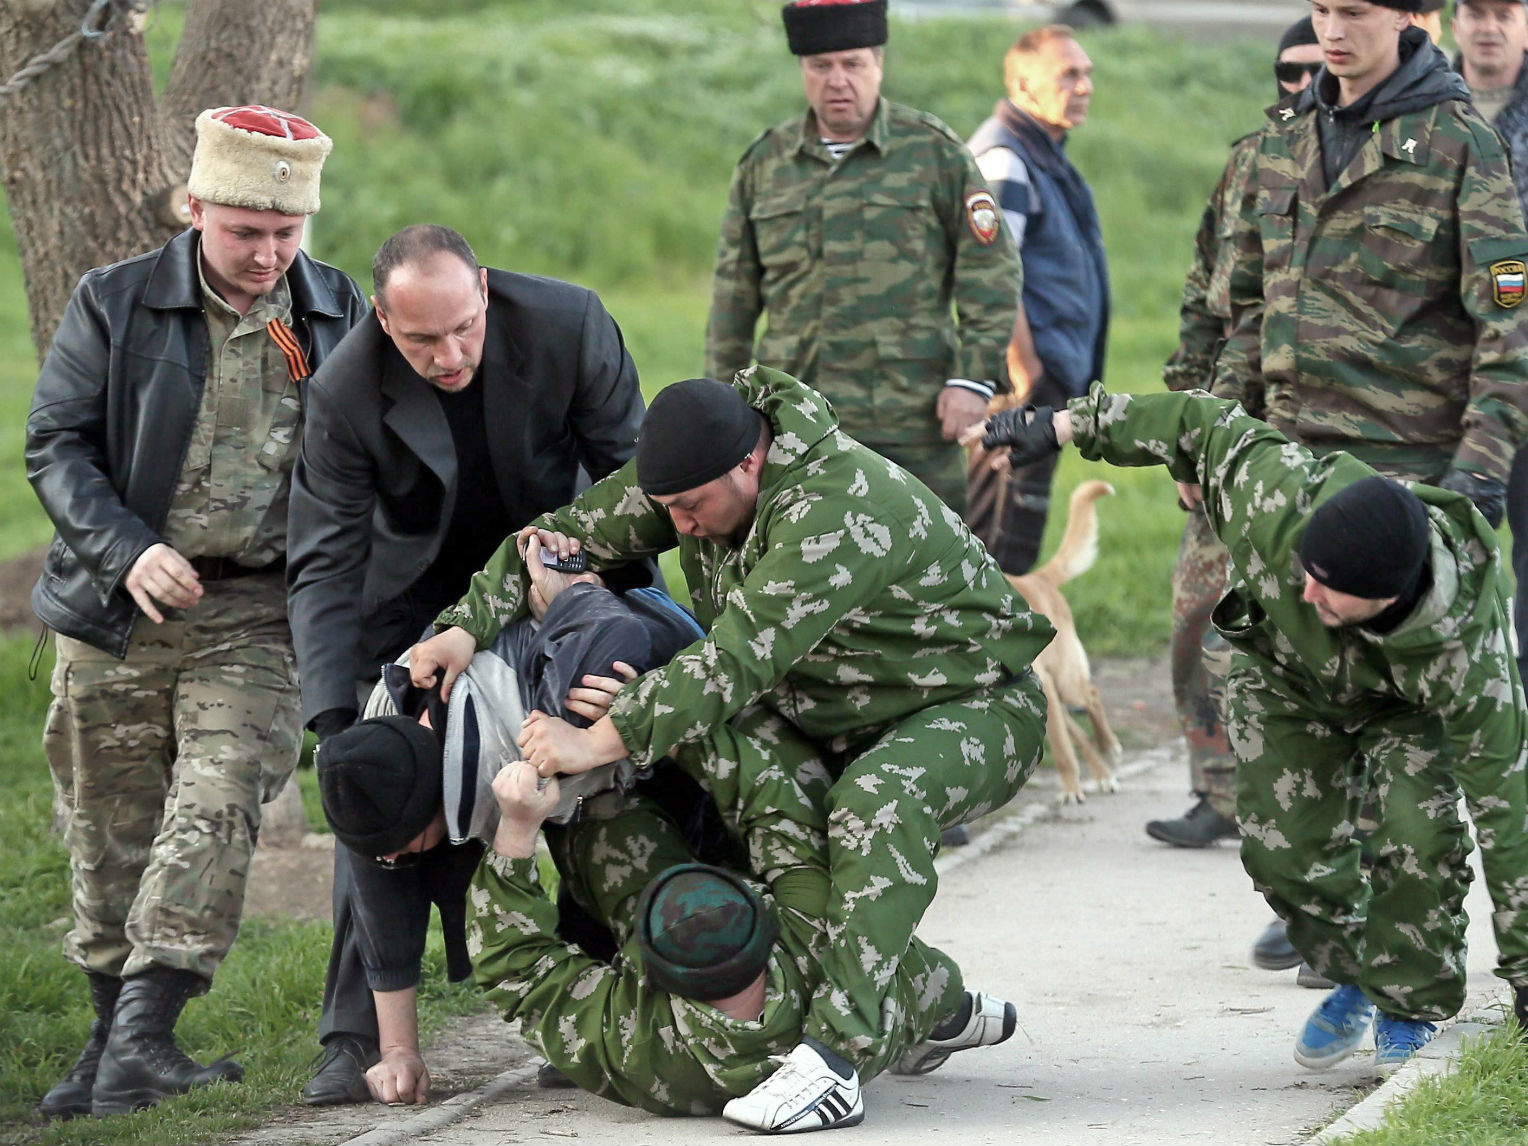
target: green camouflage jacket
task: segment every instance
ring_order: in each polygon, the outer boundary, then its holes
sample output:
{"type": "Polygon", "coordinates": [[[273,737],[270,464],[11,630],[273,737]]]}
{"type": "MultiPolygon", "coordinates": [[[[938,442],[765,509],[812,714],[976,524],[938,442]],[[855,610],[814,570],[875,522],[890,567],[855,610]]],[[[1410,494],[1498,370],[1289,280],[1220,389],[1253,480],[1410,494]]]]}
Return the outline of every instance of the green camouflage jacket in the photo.
{"type": "Polygon", "coordinates": [[[1353,730],[1393,713],[1426,710],[1444,720],[1455,756],[1518,773],[1528,731],[1514,656],[1509,646],[1508,592],[1496,537],[1464,496],[1417,484],[1413,489],[1427,506],[1431,527],[1431,587],[1409,618],[1385,635],[1356,627],[1327,628],[1303,599],[1304,575],[1296,557],[1306,518],[1317,504],[1375,471],[1344,452],[1318,457],[1231,402],[1191,393],[1128,397],[1095,390],[1068,405],[1082,456],[1123,465],[1165,464],[1176,480],[1201,484],[1211,526],[1230,550],[1234,584],[1213,615],[1216,627],[1237,650],[1271,667],[1295,694],[1346,710],[1353,730]]]}
{"type": "MultiPolygon", "coordinates": [[[[580,539],[595,570],[678,547],[694,610],[708,636],[620,692],[609,713],[637,765],[645,765],[758,701],[817,742],[865,733],[923,708],[964,696],[1026,670],[1055,632],[1045,618],[1031,612],[960,518],[903,470],[845,435],[821,395],[781,372],[758,366],[733,381],[750,405],[768,417],[774,430],[753,524],[737,549],[677,533],[666,510],[641,493],[632,462],[584,492],[571,506],[536,519],[536,524],[580,539]]],[[[473,580],[464,601],[440,615],[438,626],[461,625],[483,646],[524,609],[528,584],[512,537],[473,580]]]]}
{"type": "Polygon", "coordinates": [[[1229,330],[1232,313],[1229,282],[1234,259],[1234,238],[1240,205],[1248,190],[1258,146],[1258,133],[1251,133],[1234,142],[1225,169],[1206,205],[1195,239],[1194,258],[1184,284],[1180,313],[1180,343],[1163,367],[1163,379],[1168,389],[1176,391],[1209,387],[1217,353],[1229,330]]]}
{"type": "Polygon", "coordinates": [[[961,139],[935,117],[882,99],[865,137],[837,163],[821,142],[811,112],[766,131],[746,150],[735,171],[718,247],[706,344],[705,373],[723,381],[755,360],[799,378],[828,396],[848,433],[869,444],[942,445],[934,404],[947,379],[962,378],[994,385],[1004,376],[1005,357],[1022,287],[1022,267],[985,181],[961,139]],[[755,346],[759,315],[767,320],[755,346]]]}
{"type": "Polygon", "coordinates": [[[1468,104],[1453,99],[1379,122],[1353,161],[1326,191],[1315,109],[1297,110],[1292,96],[1268,111],[1272,124],[1260,133],[1255,183],[1241,203],[1230,284],[1235,327],[1218,359],[1213,389],[1320,453],[1339,448],[1387,470],[1436,477],[1451,466],[1504,482],[1517,446],[1528,431],[1528,388],[1524,384],[1528,347],[1528,310],[1521,309],[1528,238],[1505,154],[1498,138],[1468,104]]]}

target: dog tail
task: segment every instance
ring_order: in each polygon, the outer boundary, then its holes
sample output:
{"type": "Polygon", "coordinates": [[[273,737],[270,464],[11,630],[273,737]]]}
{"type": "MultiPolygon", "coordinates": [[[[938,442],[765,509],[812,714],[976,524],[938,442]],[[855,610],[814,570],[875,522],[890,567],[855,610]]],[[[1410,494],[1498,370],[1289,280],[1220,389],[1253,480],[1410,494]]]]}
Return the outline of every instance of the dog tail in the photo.
{"type": "Polygon", "coordinates": [[[1098,549],[1098,528],[1095,502],[1100,497],[1115,494],[1114,488],[1105,481],[1095,479],[1083,482],[1075,488],[1070,497],[1068,521],[1061,544],[1051,559],[1032,574],[1056,586],[1063,584],[1090,569],[1096,560],[1098,549]]]}

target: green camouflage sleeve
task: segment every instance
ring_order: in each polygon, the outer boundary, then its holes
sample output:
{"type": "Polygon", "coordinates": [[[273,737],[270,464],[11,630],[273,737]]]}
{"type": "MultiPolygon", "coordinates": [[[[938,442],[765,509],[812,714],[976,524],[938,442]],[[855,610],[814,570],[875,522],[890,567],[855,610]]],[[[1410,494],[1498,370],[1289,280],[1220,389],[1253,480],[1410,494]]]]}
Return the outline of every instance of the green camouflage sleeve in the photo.
{"type": "Polygon", "coordinates": [[[633,973],[623,974],[610,965],[595,959],[556,937],[557,909],[541,889],[535,859],[509,859],[489,852],[480,864],[469,894],[468,946],[476,981],[507,1021],[521,1021],[524,1038],[581,1088],[620,1101],[631,1101],[611,1088],[610,1078],[627,1073],[632,1048],[625,1046],[622,1035],[647,1024],[640,1022],[640,992],[633,973]],[[611,1027],[606,1020],[611,1015],[626,1015],[626,1030],[611,1027]]]}
{"type": "MultiPolygon", "coordinates": [[[[529,524],[577,538],[590,555],[590,569],[597,572],[616,565],[653,556],[674,547],[677,537],[668,515],[655,507],[637,485],[634,459],[583,492],[571,505],[539,517],[529,524]]],[[[487,647],[507,623],[525,614],[529,584],[517,545],[514,533],[497,549],[484,569],[473,577],[463,598],[436,617],[436,630],[457,626],[473,634],[479,648],[487,647]]]]}
{"type": "Polygon", "coordinates": [[[824,498],[792,486],[792,491],[761,508],[754,529],[769,541],[767,550],[741,584],[728,593],[727,603],[703,641],[680,653],[665,667],[646,674],[617,697],[609,713],[636,765],[643,766],[680,744],[701,739],[779,683],[849,612],[871,601],[906,573],[890,541],[896,532],[910,528],[903,522],[875,518],[875,492],[871,487],[824,498]]]}
{"type": "Polygon", "coordinates": [[[1528,311],[1520,305],[1525,297],[1524,276],[1528,268],[1528,238],[1505,151],[1484,123],[1471,122],[1476,137],[1459,185],[1458,200],[1462,303],[1476,325],[1475,348],[1471,366],[1468,403],[1462,420],[1463,436],[1452,463],[1455,467],[1505,482],[1518,446],[1528,433],[1528,311]]]}
{"type": "Polygon", "coordinates": [[[1207,203],[1194,242],[1194,258],[1185,281],[1180,310],[1180,342],[1163,368],[1163,380],[1168,389],[1176,391],[1208,387],[1219,347],[1226,336],[1231,316],[1228,279],[1234,260],[1235,224],[1255,153],[1255,137],[1249,137],[1234,144],[1226,165],[1207,203]]]}
{"type": "Polygon", "coordinates": [[[704,368],[706,377],[726,381],[752,361],[756,327],[763,305],[761,288],[762,270],[749,213],[750,202],[748,158],[746,154],[734,172],[717,248],[712,287],[712,297],[706,333],[704,368]]]}
{"type": "Polygon", "coordinates": [[[1258,213],[1257,169],[1260,155],[1255,153],[1239,201],[1227,204],[1226,209],[1235,212],[1234,230],[1227,253],[1231,260],[1228,278],[1228,298],[1230,309],[1230,330],[1215,362],[1210,390],[1217,396],[1239,401],[1250,414],[1261,416],[1264,408],[1263,395],[1261,341],[1264,312],[1262,239],[1258,213]]]}
{"type": "Polygon", "coordinates": [[[1006,351],[1022,294],[1023,272],[1015,244],[970,151],[952,135],[939,208],[953,254],[951,277],[960,343],[953,376],[1000,385],[1006,376],[1006,351]]]}

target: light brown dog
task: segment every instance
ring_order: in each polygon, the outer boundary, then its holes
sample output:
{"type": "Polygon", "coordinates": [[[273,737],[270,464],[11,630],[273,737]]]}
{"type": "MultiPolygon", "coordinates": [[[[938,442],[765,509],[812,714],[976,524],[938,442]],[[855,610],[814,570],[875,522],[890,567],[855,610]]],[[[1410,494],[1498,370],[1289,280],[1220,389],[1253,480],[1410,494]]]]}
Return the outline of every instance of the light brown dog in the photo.
{"type": "Polygon", "coordinates": [[[1043,686],[1048,705],[1047,735],[1061,783],[1063,803],[1083,803],[1084,797],[1080,783],[1077,749],[1081,751],[1088,764],[1098,792],[1118,792],[1119,785],[1111,766],[1120,760],[1121,748],[1107,721],[1098,691],[1093,684],[1087,655],[1077,635],[1071,611],[1059,587],[1089,569],[1096,559],[1098,538],[1096,499],[1116,492],[1106,481],[1091,480],[1081,483],[1071,494],[1068,522],[1060,547],[1048,562],[1027,574],[1007,578],[1033,609],[1049,619],[1057,631],[1055,639],[1035,658],[1034,668],[1043,686]],[[1074,707],[1084,708],[1092,724],[1092,737],[1087,736],[1068,710],[1074,707]]]}

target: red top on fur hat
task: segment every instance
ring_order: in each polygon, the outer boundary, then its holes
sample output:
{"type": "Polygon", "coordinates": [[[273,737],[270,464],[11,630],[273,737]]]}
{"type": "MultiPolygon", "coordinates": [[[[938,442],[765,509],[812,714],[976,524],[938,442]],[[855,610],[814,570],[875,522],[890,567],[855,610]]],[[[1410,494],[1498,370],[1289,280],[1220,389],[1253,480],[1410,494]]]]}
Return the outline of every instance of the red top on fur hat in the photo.
{"type": "Polygon", "coordinates": [[[210,113],[210,117],[238,129],[269,136],[297,140],[316,138],[321,134],[315,125],[303,118],[281,110],[261,105],[247,105],[216,109],[210,113]]]}

